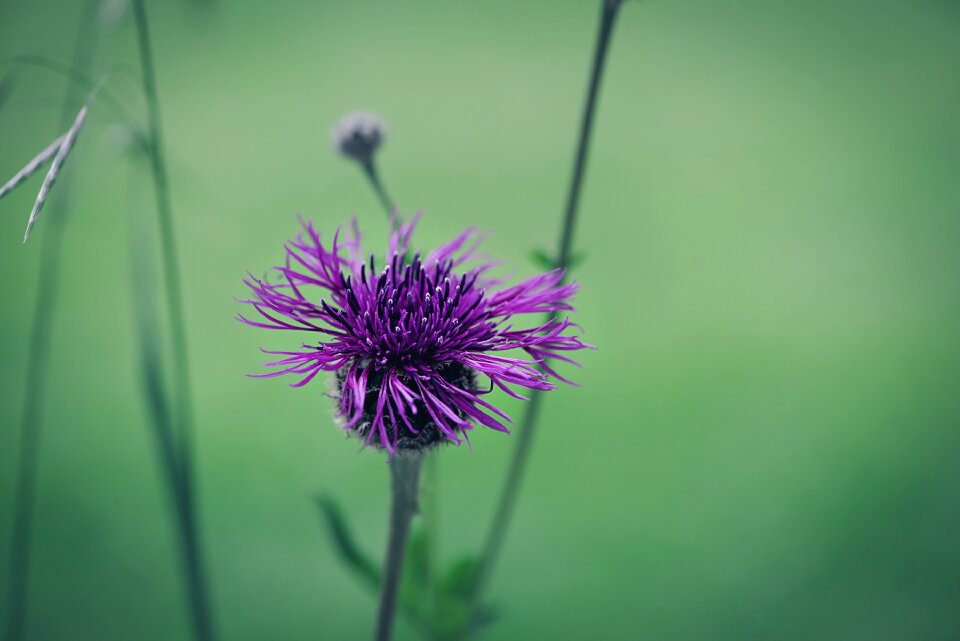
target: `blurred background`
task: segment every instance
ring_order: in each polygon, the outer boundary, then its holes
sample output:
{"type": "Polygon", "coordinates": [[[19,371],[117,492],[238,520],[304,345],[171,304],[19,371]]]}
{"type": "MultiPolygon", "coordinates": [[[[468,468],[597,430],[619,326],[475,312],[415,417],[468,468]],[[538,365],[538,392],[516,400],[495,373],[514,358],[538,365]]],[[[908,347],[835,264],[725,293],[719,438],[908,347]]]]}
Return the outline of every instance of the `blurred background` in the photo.
{"type": "MultiPolygon", "coordinates": [[[[960,7],[951,1],[649,1],[624,5],[609,57],[575,245],[583,254],[576,319],[597,347],[572,374],[581,385],[549,395],[517,515],[490,593],[501,614],[484,639],[707,639],[940,640],[960,638],[960,431],[960,251],[960,7]]],[[[358,170],[329,151],[328,128],[348,110],[375,109],[389,122],[390,138],[379,159],[384,180],[405,210],[426,212],[416,242],[427,249],[472,224],[492,232],[486,248],[522,276],[534,273],[530,250],[555,248],[598,16],[597,2],[266,2],[223,0],[211,10],[176,2],[149,2],[182,268],[196,404],[200,501],[217,620],[223,640],[367,638],[376,602],[336,558],[310,497],[322,490],[341,500],[362,544],[379,559],[385,539],[387,468],[377,453],[362,452],[333,425],[323,383],[294,391],[281,380],[250,380],[263,359],[256,348],[290,349],[300,337],[244,327],[234,320],[246,270],[259,274],[278,262],[300,212],[328,230],[357,214],[373,248],[384,246],[384,216],[358,170]]],[[[153,215],[147,175],[121,156],[109,109],[99,108],[66,167],[72,186],[40,466],[28,619],[29,639],[188,639],[189,633],[172,526],[138,380],[129,250],[132,220],[153,215]]],[[[0,272],[5,273],[0,335],[0,560],[7,568],[17,439],[44,222],[20,245],[39,179],[0,203],[0,272]]],[[[515,438],[480,429],[467,447],[442,451],[438,493],[442,558],[451,560],[480,546],[515,438]]],[[[65,81],[44,69],[20,68],[14,93],[0,115],[0,178],[5,180],[54,137],[65,81]]],[[[68,63],[81,2],[0,0],[0,59],[31,52],[68,63]]],[[[138,64],[128,13],[104,26],[93,75],[117,63],[138,64]]],[[[108,87],[133,113],[142,114],[135,76],[120,71],[108,87]]],[[[401,621],[396,637],[414,640],[414,630],[401,621]]]]}

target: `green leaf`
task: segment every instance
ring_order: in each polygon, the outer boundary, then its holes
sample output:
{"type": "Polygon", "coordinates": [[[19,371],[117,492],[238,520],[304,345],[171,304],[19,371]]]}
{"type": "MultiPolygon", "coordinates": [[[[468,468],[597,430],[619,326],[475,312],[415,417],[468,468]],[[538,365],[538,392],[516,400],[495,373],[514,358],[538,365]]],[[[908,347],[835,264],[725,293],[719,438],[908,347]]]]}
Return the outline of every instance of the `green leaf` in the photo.
{"type": "Polygon", "coordinates": [[[337,551],[348,567],[370,587],[376,591],[379,587],[381,573],[379,568],[359,547],[355,542],[342,511],[333,498],[325,495],[321,495],[316,498],[316,502],[322,517],[329,530],[332,540],[337,551]]]}
{"type": "MultiPolygon", "coordinates": [[[[381,573],[380,567],[363,552],[355,541],[342,510],[332,496],[320,495],[315,499],[322,518],[327,527],[337,552],[350,570],[359,577],[373,595],[380,591],[381,573]]],[[[418,532],[413,532],[408,543],[399,597],[399,610],[413,625],[427,633],[429,629],[421,614],[429,588],[425,571],[427,558],[426,537],[418,532]]]]}
{"type": "Polygon", "coordinates": [[[536,249],[531,251],[529,257],[538,266],[545,270],[551,270],[555,268],[557,260],[552,257],[543,249],[536,249]]]}
{"type": "Polygon", "coordinates": [[[428,539],[426,532],[421,528],[416,528],[411,532],[407,545],[399,597],[402,608],[418,619],[423,615],[430,598],[429,572],[428,539]]]}
{"type": "Polygon", "coordinates": [[[441,591],[445,594],[465,599],[472,597],[479,568],[479,560],[473,557],[463,557],[454,563],[444,577],[440,586],[441,591]]]}
{"type": "Polygon", "coordinates": [[[496,614],[492,608],[475,603],[474,598],[479,567],[479,561],[472,557],[462,557],[449,568],[435,588],[434,599],[435,606],[431,617],[430,626],[436,639],[445,640],[465,639],[478,629],[494,620],[496,614]]]}
{"type": "MultiPolygon", "coordinates": [[[[535,249],[530,253],[530,257],[533,262],[540,267],[546,270],[552,270],[558,267],[558,259],[553,257],[547,251],[540,249],[535,249]]],[[[586,256],[584,252],[574,252],[568,258],[566,269],[571,271],[582,263],[586,256]]]]}
{"type": "Polygon", "coordinates": [[[586,253],[581,251],[572,253],[568,260],[567,270],[570,271],[579,266],[584,261],[586,257],[586,253]]]}

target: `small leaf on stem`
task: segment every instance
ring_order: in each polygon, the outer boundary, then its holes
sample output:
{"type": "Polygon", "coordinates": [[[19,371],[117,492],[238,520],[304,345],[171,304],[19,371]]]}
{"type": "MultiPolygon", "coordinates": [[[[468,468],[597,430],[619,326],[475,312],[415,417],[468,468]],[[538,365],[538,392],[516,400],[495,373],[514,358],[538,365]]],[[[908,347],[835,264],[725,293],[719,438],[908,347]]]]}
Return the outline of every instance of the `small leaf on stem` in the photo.
{"type": "Polygon", "coordinates": [[[316,498],[316,502],[324,521],[328,527],[336,549],[349,568],[370,586],[376,589],[380,582],[380,569],[367,555],[362,552],[356,543],[340,507],[333,498],[325,495],[321,495],[316,498]]]}

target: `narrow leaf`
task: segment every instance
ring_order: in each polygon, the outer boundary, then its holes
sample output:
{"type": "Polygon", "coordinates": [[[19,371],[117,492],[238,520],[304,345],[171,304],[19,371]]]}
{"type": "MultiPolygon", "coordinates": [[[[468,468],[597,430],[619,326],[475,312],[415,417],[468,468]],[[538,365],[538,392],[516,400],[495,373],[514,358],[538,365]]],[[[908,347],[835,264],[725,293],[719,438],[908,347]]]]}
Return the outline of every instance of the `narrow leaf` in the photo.
{"type": "Polygon", "coordinates": [[[551,270],[555,268],[556,264],[556,260],[549,255],[544,249],[535,249],[530,252],[530,259],[539,267],[546,270],[551,270]]]}
{"type": "Polygon", "coordinates": [[[428,537],[426,531],[422,528],[416,528],[409,539],[405,562],[404,574],[410,576],[417,585],[419,590],[425,592],[427,588],[427,584],[429,577],[429,556],[428,537]]]}
{"type": "Polygon", "coordinates": [[[472,596],[476,581],[479,567],[479,563],[477,559],[473,557],[463,557],[453,564],[441,582],[441,589],[444,593],[455,596],[467,598],[472,596]]]}
{"type": "Polygon", "coordinates": [[[11,178],[3,187],[0,187],[0,198],[3,198],[37,171],[52,157],[57,153],[66,135],[62,135],[53,141],[50,145],[34,158],[11,178]]]}
{"type": "Polygon", "coordinates": [[[585,252],[575,252],[569,257],[566,269],[568,272],[577,267],[584,261],[586,256],[585,252]]]}
{"type": "Polygon", "coordinates": [[[63,137],[41,187],[28,221],[23,243],[26,243],[51,190],[85,122],[89,107],[107,79],[107,75],[103,75],[100,79],[76,117],[73,124],[63,137]]]}
{"type": "Polygon", "coordinates": [[[433,614],[432,621],[435,638],[443,640],[455,640],[467,638],[482,627],[489,624],[495,619],[496,613],[491,607],[475,602],[479,563],[477,559],[472,557],[464,557],[451,565],[436,589],[436,608],[433,614]]]}
{"type": "MultiPolygon", "coordinates": [[[[542,249],[535,249],[530,252],[529,257],[536,265],[546,270],[551,270],[557,268],[558,264],[558,259],[552,257],[549,253],[542,249]]],[[[574,252],[567,260],[566,270],[569,271],[578,266],[582,263],[585,257],[585,252],[574,252]]]]}
{"type": "Polygon", "coordinates": [[[421,528],[415,528],[411,533],[407,544],[400,589],[400,602],[402,607],[408,615],[416,619],[424,618],[424,610],[429,601],[430,586],[428,582],[428,538],[425,531],[421,528]]]}
{"type": "Polygon", "coordinates": [[[380,571],[377,565],[363,553],[355,542],[342,511],[338,504],[331,497],[324,495],[316,496],[316,502],[322,516],[330,532],[335,547],[349,568],[364,580],[370,587],[377,589],[380,582],[380,571]]]}

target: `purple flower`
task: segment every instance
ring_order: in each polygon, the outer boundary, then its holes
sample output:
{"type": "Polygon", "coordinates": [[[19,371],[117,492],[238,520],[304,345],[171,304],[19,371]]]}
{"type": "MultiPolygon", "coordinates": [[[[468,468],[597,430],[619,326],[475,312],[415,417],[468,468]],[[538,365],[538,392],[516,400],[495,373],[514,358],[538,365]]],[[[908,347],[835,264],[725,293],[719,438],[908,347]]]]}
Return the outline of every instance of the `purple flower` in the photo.
{"type": "Polygon", "coordinates": [[[291,374],[301,377],[290,385],[301,388],[322,371],[335,372],[339,417],[344,427],[369,443],[395,453],[397,449],[422,449],[446,441],[460,444],[475,422],[506,433],[509,416],[483,398],[496,387],[513,397],[525,400],[513,387],[541,390],[555,389],[547,375],[564,380],[547,362],[547,358],[576,364],[564,353],[589,347],[569,331],[576,326],[555,314],[547,322],[524,328],[514,325],[520,315],[570,311],[576,283],[562,283],[563,271],[554,270],[508,287],[487,275],[493,263],[475,261],[480,238],[470,229],[425,256],[411,251],[410,241],[419,216],[393,230],[383,266],[371,255],[364,261],[356,221],[350,235],[338,228],[328,249],[311,223],[302,221],[302,233],[286,246],[285,266],[276,268],[278,283],[269,283],[251,276],[244,281],[254,292],[249,302],[262,318],[240,320],[255,327],[315,332],[314,340],[302,345],[299,351],[269,352],[283,357],[266,365],[277,369],[261,377],[291,374]]]}

